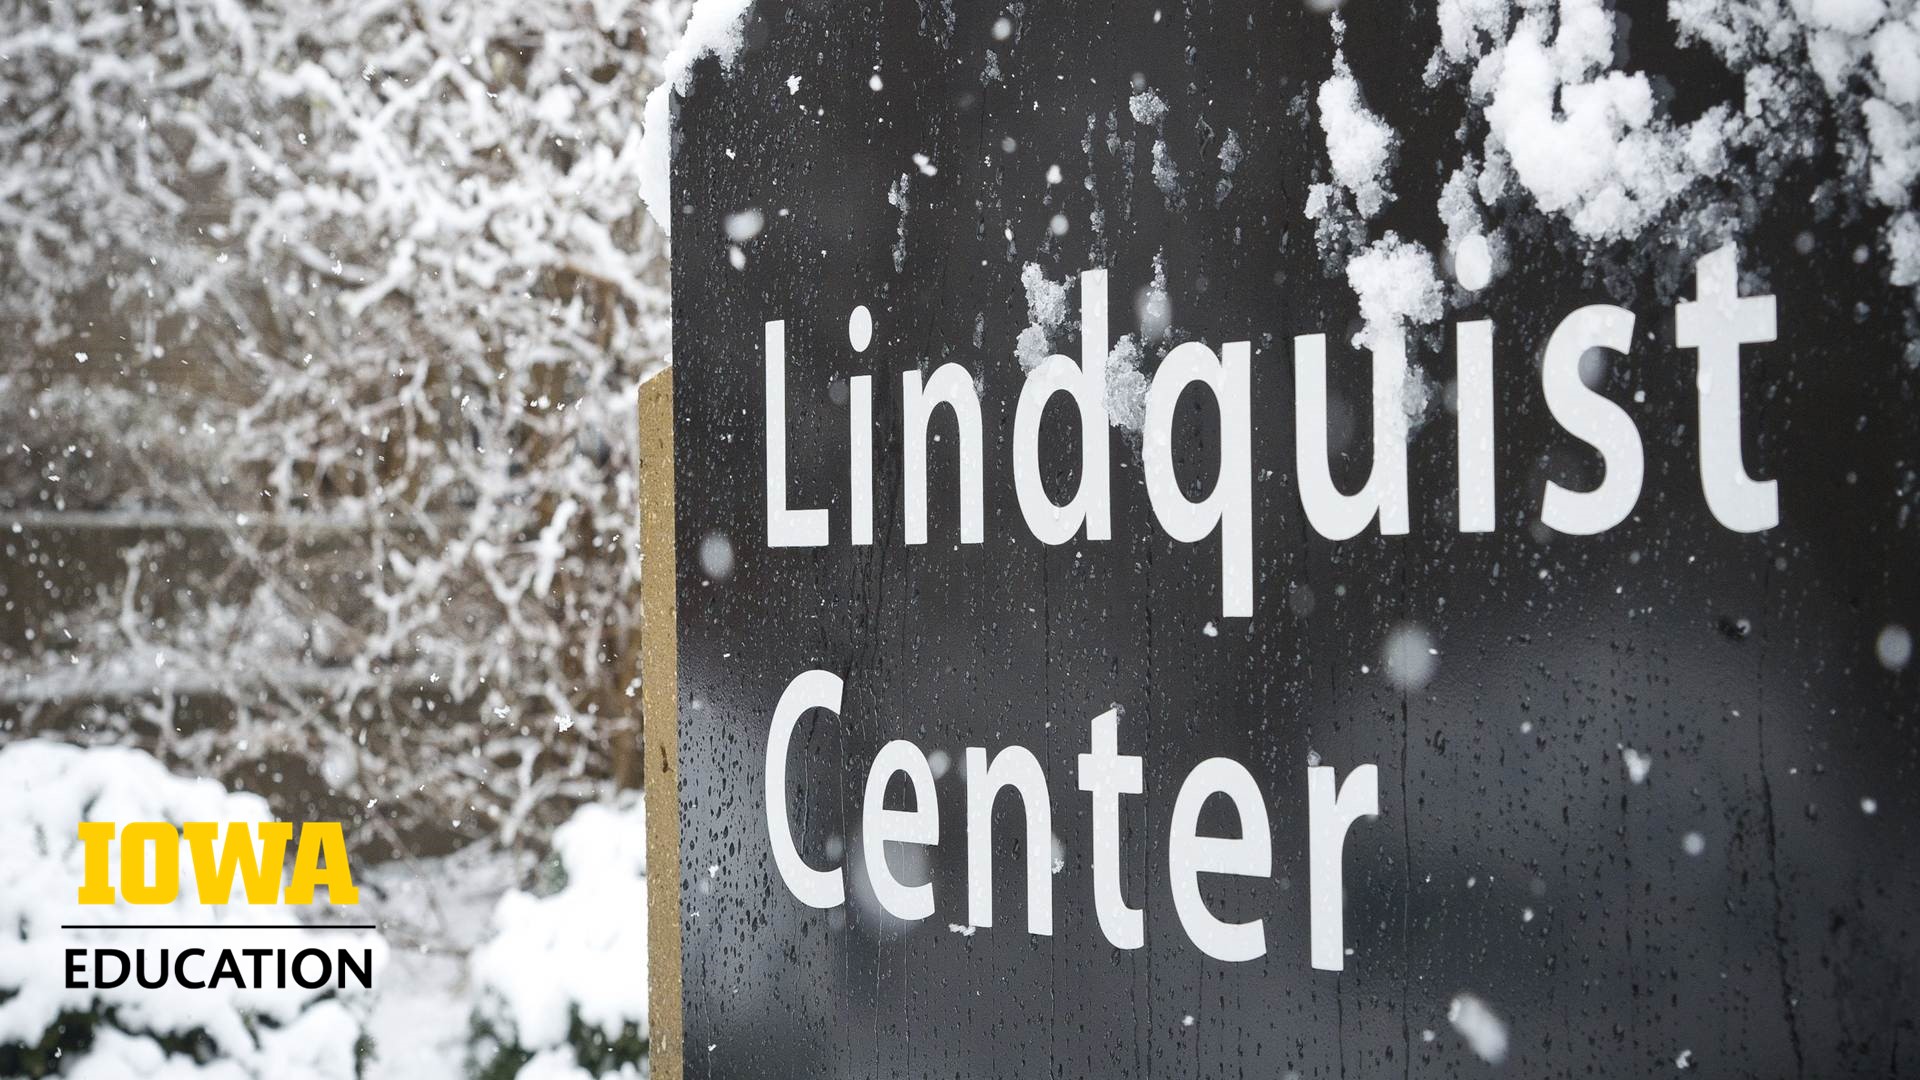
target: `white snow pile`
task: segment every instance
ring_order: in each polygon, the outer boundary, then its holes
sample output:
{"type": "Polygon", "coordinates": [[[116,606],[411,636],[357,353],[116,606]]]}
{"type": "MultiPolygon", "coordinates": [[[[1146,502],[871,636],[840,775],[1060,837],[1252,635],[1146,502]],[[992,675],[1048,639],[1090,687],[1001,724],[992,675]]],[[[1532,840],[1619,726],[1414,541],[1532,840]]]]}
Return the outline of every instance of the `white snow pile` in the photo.
{"type": "MultiPolygon", "coordinates": [[[[78,905],[84,858],[76,829],[80,821],[275,821],[267,803],[257,795],[228,792],[214,780],[180,778],[144,752],[116,746],[85,748],[29,738],[0,748],[0,922],[8,931],[0,936],[0,1059],[92,1037],[84,1053],[65,1056],[60,1075],[84,1078],[166,1077],[186,1080],[354,1080],[359,1074],[355,1048],[362,1035],[363,991],[214,987],[188,992],[144,989],[132,978],[114,989],[65,989],[64,962],[66,948],[183,948],[178,932],[132,930],[61,930],[62,924],[213,924],[236,927],[288,921],[287,909],[249,904],[201,905],[186,845],[179,855],[181,895],[172,905],[78,905]],[[192,1045],[194,1057],[176,1050],[192,1045]]],[[[219,945],[230,949],[373,948],[375,985],[386,960],[385,943],[371,933],[223,930],[219,945]]],[[[110,860],[110,879],[118,886],[118,860],[110,860]]]]}
{"type": "MultiPolygon", "coordinates": [[[[1436,13],[1441,42],[1425,73],[1428,86],[1460,85],[1470,105],[1461,154],[1436,204],[1455,276],[1468,292],[1485,287],[1504,258],[1505,240],[1491,223],[1522,208],[1565,223],[1576,236],[1596,246],[1636,241],[1658,230],[1713,243],[1752,198],[1766,199],[1789,168],[1827,151],[1829,137],[1848,168],[1845,179],[1823,191],[1821,201],[1841,199],[1887,212],[1880,238],[1890,282],[1915,289],[1913,319],[1920,319],[1920,218],[1913,201],[1920,178],[1920,5],[1913,0],[1670,0],[1667,11],[1681,42],[1706,45],[1741,79],[1740,99],[1719,103],[1686,123],[1674,119],[1650,75],[1618,66],[1617,19],[1604,0],[1440,0],[1436,13]]],[[[1327,181],[1309,186],[1307,207],[1328,272],[1339,273],[1348,260],[1369,264],[1346,273],[1362,305],[1366,339],[1438,320],[1444,310],[1430,255],[1371,238],[1367,224],[1393,197],[1398,135],[1373,111],[1341,48],[1345,22],[1336,13],[1328,19],[1335,45],[1333,71],[1314,99],[1327,155],[1327,181]]],[[[1920,365],[1920,340],[1909,344],[1909,360],[1920,365]]]]}
{"type": "Polygon", "coordinates": [[[1442,0],[1437,13],[1442,42],[1426,73],[1431,86],[1464,72],[1470,97],[1486,124],[1480,155],[1463,160],[1440,209],[1452,232],[1467,219],[1469,191],[1484,206],[1517,194],[1594,242],[1630,240],[1670,220],[1693,200],[1710,202],[1713,184],[1764,194],[1787,168],[1824,150],[1822,114],[1830,114],[1840,153],[1849,164],[1856,199],[1892,211],[1883,237],[1891,278],[1900,285],[1920,283],[1912,198],[1920,171],[1920,12],[1912,0],[1674,0],[1667,9],[1681,41],[1705,44],[1743,80],[1742,99],[1718,105],[1688,123],[1676,123],[1666,112],[1648,75],[1616,68],[1616,21],[1602,0],[1442,0]]]}
{"type": "Polygon", "coordinates": [[[503,895],[493,915],[496,936],[474,952],[470,967],[479,1001],[475,1011],[475,1063],[483,1070],[500,1071],[502,1057],[522,1062],[520,1079],[571,1080],[593,1076],[639,1078],[649,1039],[645,827],[644,803],[635,795],[616,805],[586,804],[553,835],[562,884],[548,896],[516,890],[503,895]]]}
{"type": "Polygon", "coordinates": [[[650,213],[663,232],[671,233],[672,203],[671,196],[672,94],[686,95],[690,90],[694,63],[711,54],[726,68],[730,69],[744,44],[744,25],[752,0],[696,0],[681,38],[663,63],[663,80],[647,96],[640,150],[640,194],[650,213]]]}
{"type": "Polygon", "coordinates": [[[1577,234],[1591,240],[1620,240],[1635,237],[1657,220],[1699,177],[1722,171],[1733,124],[1730,110],[1722,105],[1687,125],[1674,125],[1656,106],[1653,87],[1646,74],[1613,71],[1615,22],[1602,0],[1562,0],[1550,6],[1525,0],[1518,6],[1451,0],[1439,6],[1442,46],[1428,74],[1434,81],[1446,66],[1471,64],[1470,91],[1486,120],[1484,159],[1495,164],[1480,175],[1480,193],[1491,202],[1509,183],[1529,193],[1540,211],[1567,218],[1577,234]],[[1491,39],[1501,43],[1482,52],[1483,43],[1491,39]]]}

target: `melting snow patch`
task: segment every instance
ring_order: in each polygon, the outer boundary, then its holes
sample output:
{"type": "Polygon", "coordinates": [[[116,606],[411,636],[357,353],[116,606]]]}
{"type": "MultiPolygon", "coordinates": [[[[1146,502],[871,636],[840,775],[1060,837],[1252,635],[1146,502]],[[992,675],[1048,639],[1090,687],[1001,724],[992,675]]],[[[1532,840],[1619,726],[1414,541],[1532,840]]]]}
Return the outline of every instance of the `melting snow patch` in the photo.
{"type": "Polygon", "coordinates": [[[725,228],[728,238],[737,243],[743,243],[756,237],[764,226],[764,214],[758,209],[750,208],[731,215],[726,219],[725,228]]]}
{"type": "Polygon", "coordinates": [[[1147,342],[1158,342],[1170,333],[1173,315],[1171,298],[1168,283],[1164,252],[1156,253],[1152,281],[1135,295],[1136,314],[1142,341],[1147,342]]]}
{"type": "Polygon", "coordinates": [[[1392,685],[1403,691],[1417,691],[1428,684],[1438,665],[1438,654],[1427,631],[1416,623],[1404,623],[1392,629],[1383,645],[1383,674],[1392,685]]]}
{"type": "Polygon", "coordinates": [[[1621,756],[1631,783],[1638,785],[1646,781],[1652,767],[1652,758],[1630,747],[1621,747],[1621,756]]]}
{"type": "Polygon", "coordinates": [[[724,532],[712,531],[702,538],[698,554],[702,570],[710,580],[723,582],[731,578],[735,565],[734,549],[729,537],[724,532]]]}
{"type": "Polygon", "coordinates": [[[1469,993],[1461,993],[1452,999],[1448,1014],[1449,1022],[1479,1058],[1493,1064],[1500,1064],[1505,1060],[1508,1050],[1508,1032],[1505,1024],[1484,1001],[1469,993]]]}

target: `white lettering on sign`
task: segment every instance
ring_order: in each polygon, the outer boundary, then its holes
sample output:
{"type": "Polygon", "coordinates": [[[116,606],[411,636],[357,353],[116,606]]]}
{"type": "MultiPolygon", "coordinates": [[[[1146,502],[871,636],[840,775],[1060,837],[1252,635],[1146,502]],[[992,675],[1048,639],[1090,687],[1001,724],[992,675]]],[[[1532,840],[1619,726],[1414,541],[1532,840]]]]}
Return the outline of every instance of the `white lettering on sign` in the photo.
{"type": "MultiPolygon", "coordinates": [[[[1205,874],[1271,880],[1274,867],[1269,812],[1256,778],[1239,761],[1215,756],[1196,764],[1178,788],[1168,829],[1167,864],[1171,897],[1180,925],[1194,946],[1209,957],[1229,963],[1255,960],[1269,951],[1264,917],[1230,922],[1215,912],[1202,887],[1205,874]],[[1215,836],[1200,829],[1201,810],[1216,796],[1230,804],[1238,823],[1235,835],[1215,836]]],[[[993,821],[995,802],[1004,790],[1016,793],[1021,809],[1028,934],[1053,934],[1053,811],[1045,769],[1031,750],[1014,744],[992,754],[984,747],[965,748],[967,928],[993,927],[993,821]]],[[[932,882],[903,883],[887,857],[887,844],[937,847],[940,815],[935,780],[925,752],[910,740],[894,739],[883,746],[868,768],[860,817],[860,858],[873,895],[887,915],[910,922],[927,919],[938,906],[932,882]],[[912,806],[902,809],[886,807],[887,788],[896,775],[905,776],[912,806]]],[[[1117,949],[1137,949],[1144,944],[1142,908],[1127,904],[1121,870],[1126,863],[1119,828],[1121,795],[1144,795],[1142,758],[1118,751],[1118,710],[1110,710],[1092,719],[1088,752],[1078,756],[1078,788],[1090,796],[1093,842],[1090,864],[1095,910],[1102,934],[1117,949]]],[[[1335,795],[1335,770],[1325,765],[1307,769],[1312,966],[1339,971],[1344,953],[1343,851],[1349,827],[1357,818],[1378,814],[1377,767],[1366,763],[1352,770],[1335,795]]],[[[766,822],[777,874],[797,899],[811,907],[832,908],[846,902],[842,868],[816,869],[800,854],[789,816],[789,802],[797,793],[788,780],[787,763],[798,721],[811,708],[839,714],[843,685],[839,676],[816,668],[792,679],[773,710],[766,757],[766,822]]]]}
{"type": "Polygon", "coordinates": [[[1016,492],[1023,518],[1032,534],[1043,543],[1057,546],[1074,538],[1084,526],[1088,540],[1103,541],[1111,538],[1106,364],[1108,353],[1106,271],[1097,269],[1081,275],[1083,357],[1079,364],[1056,353],[1036,367],[1025,382],[1015,411],[1014,470],[1016,492]],[[1042,419],[1048,403],[1060,391],[1069,394],[1078,412],[1081,437],[1081,462],[1078,491],[1066,506],[1054,505],[1042,486],[1039,446],[1042,419]]]}
{"type": "MultiPolygon", "coordinates": [[[[1227,341],[1218,349],[1193,339],[1176,345],[1160,362],[1147,389],[1141,448],[1143,477],[1156,523],[1181,544],[1219,541],[1221,612],[1227,617],[1251,617],[1257,601],[1253,561],[1251,343],[1227,341]],[[1178,406],[1204,388],[1217,414],[1219,458],[1211,491],[1198,501],[1189,498],[1176,469],[1178,406]]],[[[1107,271],[1095,268],[1081,275],[1081,360],[1052,354],[1029,372],[1014,411],[1011,468],[1022,522],[1043,545],[1112,538],[1107,385],[1107,271]],[[1076,492],[1064,505],[1054,503],[1044,487],[1041,437],[1049,403],[1062,394],[1077,409],[1080,438],[1076,492]]],[[[1707,505],[1720,525],[1745,534],[1779,524],[1778,481],[1753,479],[1742,452],[1741,346],[1776,340],[1774,297],[1739,295],[1737,254],[1731,243],[1697,260],[1695,297],[1675,308],[1675,345],[1697,351],[1698,468],[1707,505]]],[[[1372,459],[1367,481],[1351,495],[1337,489],[1328,456],[1329,408],[1326,336],[1306,333],[1293,339],[1295,459],[1303,516],[1316,533],[1335,542],[1355,538],[1376,522],[1382,536],[1410,531],[1405,390],[1408,368],[1404,335],[1397,331],[1372,336],[1372,459]]],[[[1629,354],[1636,316],[1622,307],[1594,304],[1568,313],[1550,334],[1540,369],[1542,395],[1556,423],[1599,455],[1602,479],[1586,491],[1547,480],[1540,495],[1539,520],[1561,533],[1600,534],[1628,520],[1639,501],[1646,465],[1641,435],[1630,411],[1582,381],[1581,362],[1592,349],[1629,354]]],[[[959,543],[983,543],[986,452],[979,391],[970,371],[949,361],[926,376],[917,368],[900,372],[901,536],[908,546],[929,543],[929,455],[955,456],[959,543]],[[957,437],[950,451],[930,434],[943,407],[951,411],[957,437]]],[[[1458,530],[1466,534],[1496,531],[1493,323],[1473,319],[1456,324],[1458,488],[1458,530]]],[[[789,489],[785,322],[765,323],[765,499],[769,547],[817,547],[829,543],[829,509],[791,507],[789,489]]],[[[861,373],[848,379],[850,479],[846,538],[854,546],[874,543],[873,377],[861,373]]],[[[864,354],[873,334],[872,315],[860,306],[849,321],[848,344],[864,354]]]]}

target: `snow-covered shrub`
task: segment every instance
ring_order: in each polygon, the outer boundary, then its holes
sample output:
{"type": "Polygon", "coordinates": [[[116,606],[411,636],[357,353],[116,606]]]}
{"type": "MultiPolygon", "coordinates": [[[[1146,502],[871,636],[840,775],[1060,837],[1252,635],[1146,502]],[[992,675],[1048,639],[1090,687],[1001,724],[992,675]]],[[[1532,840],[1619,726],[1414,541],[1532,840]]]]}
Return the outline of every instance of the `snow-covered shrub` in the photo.
{"type": "MultiPolygon", "coordinates": [[[[66,989],[64,950],[74,947],[146,948],[225,947],[233,950],[349,946],[373,948],[376,981],[386,948],[377,936],[348,931],[220,930],[218,943],[179,932],[128,929],[61,930],[63,924],[192,923],[236,927],[287,921],[288,909],[244,904],[199,905],[191,860],[183,846],[180,858],[181,895],[171,906],[80,906],[76,900],[84,866],[76,827],[81,820],[258,822],[275,819],[264,800],[253,794],[227,792],[214,780],[178,778],[145,752],[117,747],[86,748],[25,739],[0,748],[0,927],[0,1076],[63,1076],[96,1080],[167,1076],[200,1080],[354,1080],[365,1046],[353,991],[212,987],[194,990],[141,988],[132,977],[116,989],[66,989]]],[[[110,860],[110,878],[118,884],[118,860],[110,860]]]]}
{"type": "Polygon", "coordinates": [[[670,347],[664,240],[637,199],[641,113],[687,0],[436,0],[400,5],[341,0],[0,1],[0,322],[11,330],[0,364],[0,421],[12,444],[0,476],[0,548],[42,587],[11,592],[9,615],[27,630],[0,643],[0,729],[135,743],[217,777],[287,774],[286,787],[381,811],[349,826],[493,831],[506,840],[559,821],[606,776],[636,780],[634,386],[670,347]]]}
{"type": "Polygon", "coordinates": [[[635,796],[613,805],[587,804],[554,833],[554,854],[543,896],[515,890],[502,897],[494,913],[495,936],[472,955],[471,971],[478,997],[473,1023],[472,1068],[481,1080],[574,1080],[587,1077],[639,1077],[649,1044],[644,804],[635,796]]]}

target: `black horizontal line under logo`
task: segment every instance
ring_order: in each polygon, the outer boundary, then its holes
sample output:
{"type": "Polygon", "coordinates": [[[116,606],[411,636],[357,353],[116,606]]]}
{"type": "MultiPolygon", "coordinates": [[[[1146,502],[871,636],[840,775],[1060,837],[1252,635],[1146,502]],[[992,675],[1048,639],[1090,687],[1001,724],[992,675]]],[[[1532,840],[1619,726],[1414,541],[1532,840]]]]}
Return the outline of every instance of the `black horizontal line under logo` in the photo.
{"type": "Polygon", "coordinates": [[[377,924],[288,924],[62,924],[61,929],[66,930],[300,930],[378,930],[377,924]]]}

